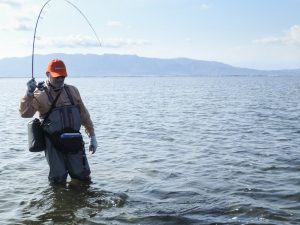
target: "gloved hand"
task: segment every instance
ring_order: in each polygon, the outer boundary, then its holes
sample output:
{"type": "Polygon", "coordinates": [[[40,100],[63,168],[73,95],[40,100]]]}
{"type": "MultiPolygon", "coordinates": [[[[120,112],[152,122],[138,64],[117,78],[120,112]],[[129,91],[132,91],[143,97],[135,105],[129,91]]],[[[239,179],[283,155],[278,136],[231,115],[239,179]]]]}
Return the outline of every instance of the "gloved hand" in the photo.
{"type": "Polygon", "coordinates": [[[34,78],[33,78],[27,82],[27,90],[26,94],[29,96],[33,96],[33,92],[34,92],[37,86],[37,84],[34,78]]]}
{"type": "Polygon", "coordinates": [[[95,136],[91,136],[90,139],[89,147],[89,151],[93,154],[95,153],[98,146],[97,141],[95,136]]]}

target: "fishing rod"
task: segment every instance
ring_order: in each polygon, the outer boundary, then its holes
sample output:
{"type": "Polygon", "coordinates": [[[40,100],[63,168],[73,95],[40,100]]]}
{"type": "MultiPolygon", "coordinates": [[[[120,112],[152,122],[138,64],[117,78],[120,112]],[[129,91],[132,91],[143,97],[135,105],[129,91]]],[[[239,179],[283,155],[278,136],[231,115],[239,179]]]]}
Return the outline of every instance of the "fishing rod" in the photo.
{"type": "MultiPolygon", "coordinates": [[[[48,3],[52,1],[53,0],[47,0],[49,1],[45,2],[40,11],[38,17],[36,21],[34,32],[32,47],[32,79],[34,79],[34,60],[35,44],[36,34],[39,21],[42,13],[44,9],[48,4],[48,3]]],[[[68,0],[63,0],[73,7],[81,14],[88,24],[92,30],[98,42],[100,47],[101,47],[101,42],[96,32],[88,19],[82,11],[74,4],[68,0]]]]}

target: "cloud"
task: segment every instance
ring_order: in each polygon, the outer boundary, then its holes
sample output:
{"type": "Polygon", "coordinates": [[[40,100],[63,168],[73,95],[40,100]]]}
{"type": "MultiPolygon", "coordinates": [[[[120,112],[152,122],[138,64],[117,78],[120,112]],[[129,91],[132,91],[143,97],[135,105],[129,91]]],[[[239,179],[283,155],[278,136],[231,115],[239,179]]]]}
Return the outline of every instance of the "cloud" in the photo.
{"type": "Polygon", "coordinates": [[[32,31],[32,25],[24,22],[22,22],[15,20],[11,20],[11,21],[7,23],[4,25],[0,25],[0,30],[9,31],[14,31],[12,30],[21,31],[32,31]]]}
{"type": "Polygon", "coordinates": [[[300,48],[300,25],[294,25],[288,30],[284,36],[278,37],[267,37],[259,39],[253,41],[254,43],[263,44],[271,44],[288,45],[299,46],[300,48]]]}
{"type": "MultiPolygon", "coordinates": [[[[70,35],[66,37],[47,37],[37,38],[36,41],[36,46],[39,48],[95,48],[99,48],[100,46],[98,40],[95,38],[90,36],[80,35],[70,35]]],[[[150,45],[150,42],[145,40],[138,40],[118,38],[109,38],[107,39],[103,39],[101,42],[101,47],[106,48],[115,48],[130,47],[139,46],[150,45]]],[[[30,43],[27,41],[20,41],[19,43],[24,44],[22,45],[27,45],[30,43]]]]}
{"type": "Polygon", "coordinates": [[[145,40],[133,39],[115,38],[110,38],[108,39],[104,39],[102,45],[103,43],[103,47],[112,48],[132,47],[135,46],[142,46],[151,45],[151,43],[149,41],[145,40]]]}
{"type": "Polygon", "coordinates": [[[33,25],[29,23],[22,21],[14,20],[12,20],[10,21],[4,25],[0,25],[0,30],[9,31],[32,31],[33,29],[33,25]]]}
{"type": "Polygon", "coordinates": [[[0,5],[3,5],[11,7],[21,7],[23,5],[24,1],[22,0],[0,0],[0,5]]]}
{"type": "Polygon", "coordinates": [[[34,10],[24,9],[23,10],[12,12],[9,21],[2,25],[0,25],[0,30],[13,31],[13,30],[20,31],[31,31],[33,30],[34,22],[31,16],[34,10]]]}
{"type": "Polygon", "coordinates": [[[122,26],[122,23],[119,21],[108,21],[106,24],[106,26],[111,27],[118,27],[122,26]]]}
{"type": "Polygon", "coordinates": [[[188,37],[187,37],[183,40],[187,43],[191,43],[192,41],[192,39],[188,37]]]}
{"type": "Polygon", "coordinates": [[[202,3],[200,7],[202,10],[206,10],[210,8],[210,6],[204,3],[203,4],[202,3]]]}
{"type": "Polygon", "coordinates": [[[32,15],[37,15],[40,6],[31,4],[25,4],[24,1],[10,0],[0,0],[0,5],[4,5],[9,6],[3,13],[5,13],[8,20],[6,21],[2,21],[1,25],[0,26],[0,30],[13,31],[32,31],[34,26],[36,17],[32,15]]]}
{"type": "Polygon", "coordinates": [[[68,35],[70,36],[62,37],[41,37],[43,38],[38,37],[36,40],[36,45],[40,48],[71,48],[80,47],[89,48],[100,47],[99,43],[96,38],[93,38],[89,36],[77,35],[68,35]]]}

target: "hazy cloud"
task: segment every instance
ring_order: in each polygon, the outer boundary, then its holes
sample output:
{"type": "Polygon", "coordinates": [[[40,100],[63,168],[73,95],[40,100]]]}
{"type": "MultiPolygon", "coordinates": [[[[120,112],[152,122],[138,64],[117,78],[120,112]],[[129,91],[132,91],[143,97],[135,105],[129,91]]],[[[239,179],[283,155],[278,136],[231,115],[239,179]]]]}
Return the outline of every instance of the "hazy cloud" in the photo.
{"type": "Polygon", "coordinates": [[[184,39],[185,41],[185,42],[189,43],[193,40],[192,39],[188,37],[184,39]]]}
{"type": "Polygon", "coordinates": [[[11,19],[8,23],[1,25],[0,26],[0,30],[11,31],[15,31],[13,30],[20,31],[31,31],[33,30],[33,26],[32,23],[28,22],[27,20],[11,19]]]}
{"type": "Polygon", "coordinates": [[[122,26],[122,23],[119,21],[108,21],[106,24],[106,26],[111,27],[118,27],[122,26]]]}
{"type": "Polygon", "coordinates": [[[278,37],[267,37],[255,40],[254,39],[254,43],[265,44],[274,44],[287,45],[291,45],[300,46],[300,25],[294,25],[288,30],[284,36],[278,37]]]}
{"type": "MultiPolygon", "coordinates": [[[[47,37],[37,38],[36,43],[36,45],[40,48],[76,48],[80,47],[87,48],[98,48],[100,47],[99,43],[97,39],[90,36],[78,35],[70,35],[66,37],[47,37]]],[[[118,38],[108,38],[110,39],[105,39],[101,40],[101,47],[106,48],[119,48],[131,46],[140,46],[149,45],[150,43],[149,41],[143,40],[138,40],[118,38]]],[[[21,41],[22,44],[30,44],[27,42],[21,41]]]]}
{"type": "Polygon", "coordinates": [[[68,35],[70,36],[62,37],[47,37],[37,38],[37,39],[36,43],[38,47],[43,48],[69,48],[82,47],[89,48],[100,47],[99,43],[96,38],[93,38],[89,36],[77,35],[68,35]]]}
{"type": "Polygon", "coordinates": [[[149,41],[145,40],[133,39],[115,38],[110,38],[108,39],[104,39],[103,42],[103,47],[112,48],[119,48],[131,46],[144,46],[152,44],[149,41]]]}
{"type": "Polygon", "coordinates": [[[21,7],[24,2],[23,0],[0,0],[0,5],[6,5],[12,7],[21,7]]]}
{"type": "Polygon", "coordinates": [[[202,3],[200,7],[202,10],[206,10],[210,8],[209,5],[208,5],[204,3],[203,4],[202,3]]]}
{"type": "Polygon", "coordinates": [[[0,30],[4,30],[11,31],[15,30],[20,31],[32,31],[34,26],[35,21],[34,21],[36,17],[32,15],[37,15],[37,14],[39,10],[39,6],[38,5],[26,4],[22,1],[13,0],[0,0],[0,5],[3,4],[10,6],[2,13],[5,13],[10,16],[7,16],[8,20],[6,21],[2,21],[2,23],[0,26],[0,30]]]}

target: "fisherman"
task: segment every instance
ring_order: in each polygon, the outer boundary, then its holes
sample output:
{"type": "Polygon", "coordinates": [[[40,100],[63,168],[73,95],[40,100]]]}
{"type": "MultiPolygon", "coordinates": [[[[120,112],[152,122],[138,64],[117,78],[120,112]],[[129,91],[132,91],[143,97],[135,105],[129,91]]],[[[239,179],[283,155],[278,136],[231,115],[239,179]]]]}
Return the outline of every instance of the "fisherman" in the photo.
{"type": "Polygon", "coordinates": [[[63,83],[68,74],[64,62],[58,59],[49,61],[46,73],[47,78],[43,86],[37,84],[34,78],[27,82],[27,91],[25,96],[21,99],[19,111],[23,118],[32,118],[36,112],[39,112],[40,118],[43,119],[49,110],[57,97],[54,109],[50,113],[43,128],[45,132],[45,137],[46,145],[45,154],[50,170],[48,178],[51,183],[65,183],[68,175],[72,178],[90,182],[90,168],[85,153],[85,149],[81,140],[81,146],[78,147],[78,142],[74,141],[70,143],[73,149],[67,150],[60,143],[55,141],[58,137],[57,134],[73,135],[77,136],[82,124],[90,140],[89,146],[89,150],[93,155],[97,148],[97,144],[93,124],[91,120],[90,115],[84,104],[76,87],[63,83]]]}

